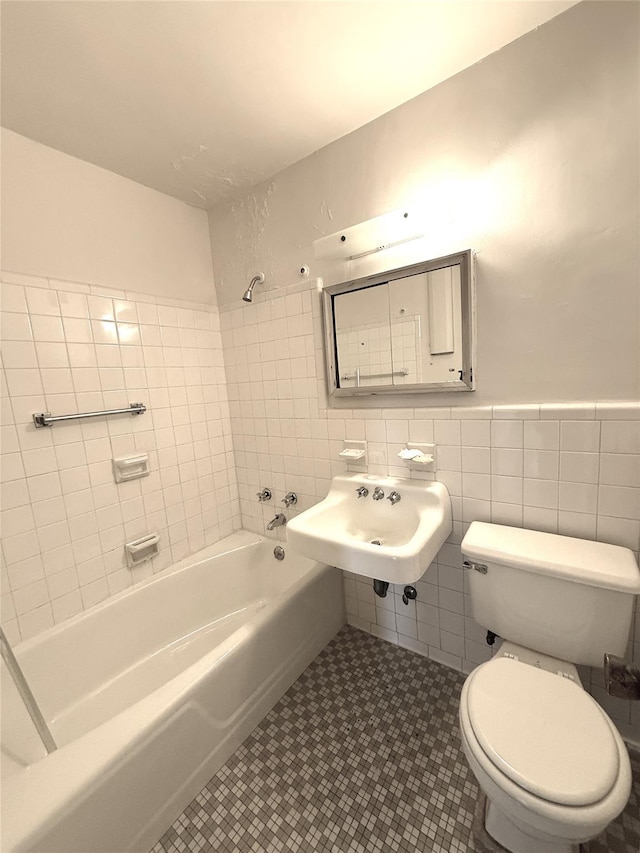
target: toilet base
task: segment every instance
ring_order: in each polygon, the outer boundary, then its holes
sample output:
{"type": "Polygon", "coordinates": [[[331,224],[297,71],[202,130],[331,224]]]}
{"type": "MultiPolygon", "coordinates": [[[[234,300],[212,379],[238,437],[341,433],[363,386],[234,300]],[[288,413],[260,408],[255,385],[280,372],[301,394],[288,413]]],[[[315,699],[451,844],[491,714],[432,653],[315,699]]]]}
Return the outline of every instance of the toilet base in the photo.
{"type": "Polygon", "coordinates": [[[472,825],[472,832],[476,853],[510,853],[506,849],[493,838],[488,833],[485,826],[487,803],[487,798],[484,792],[480,789],[478,796],[474,813],[472,825]]]}
{"type": "Polygon", "coordinates": [[[472,831],[479,853],[582,853],[584,845],[575,845],[565,842],[559,842],[555,839],[541,836],[533,837],[524,832],[515,824],[481,791],[479,795],[475,811],[472,831]]]}

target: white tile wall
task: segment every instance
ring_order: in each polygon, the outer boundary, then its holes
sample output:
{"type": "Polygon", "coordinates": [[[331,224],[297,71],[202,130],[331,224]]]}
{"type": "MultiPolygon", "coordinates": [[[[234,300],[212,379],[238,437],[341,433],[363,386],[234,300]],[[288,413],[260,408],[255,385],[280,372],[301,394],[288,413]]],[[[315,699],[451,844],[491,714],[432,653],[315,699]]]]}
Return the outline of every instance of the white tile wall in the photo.
{"type": "MultiPolygon", "coordinates": [[[[291,489],[299,494],[298,512],[325,496],[332,476],[347,469],[336,457],[344,438],[368,440],[369,451],[383,452],[389,473],[407,477],[407,469],[397,462],[397,454],[405,440],[437,442],[438,468],[435,477],[446,485],[452,498],[454,532],[418,585],[418,600],[405,607],[399,586],[385,599],[376,598],[368,581],[345,573],[345,602],[350,623],[465,672],[491,656],[485,641],[486,631],[472,620],[459,547],[467,526],[474,518],[593,539],[626,546],[637,552],[640,545],[640,404],[591,403],[480,407],[473,406],[394,409],[331,409],[326,402],[319,300],[312,283],[260,295],[251,306],[238,302],[222,310],[221,319],[243,526],[264,534],[266,522],[282,508],[282,496],[291,489]],[[265,485],[274,490],[274,501],[260,505],[254,494],[265,485]]],[[[640,724],[640,703],[625,703],[607,696],[599,687],[601,674],[585,672],[585,682],[622,727],[640,724]]],[[[640,662],[640,619],[637,615],[628,653],[640,662]]],[[[279,528],[270,535],[284,541],[286,530],[279,528]]],[[[434,477],[430,474],[411,472],[411,476],[434,477]]]]}
{"type": "Polygon", "coordinates": [[[69,617],[239,528],[240,518],[218,312],[216,307],[13,274],[2,274],[2,423],[1,427],[2,623],[11,640],[25,639],[69,617]],[[50,429],[34,429],[32,412],[70,413],[126,406],[133,401],[143,401],[149,408],[143,416],[121,416],[57,424],[50,429]],[[145,479],[114,485],[110,459],[137,451],[149,452],[151,475],[145,479]],[[124,543],[154,530],[161,534],[161,554],[151,562],[130,571],[124,559],[124,543]]]}

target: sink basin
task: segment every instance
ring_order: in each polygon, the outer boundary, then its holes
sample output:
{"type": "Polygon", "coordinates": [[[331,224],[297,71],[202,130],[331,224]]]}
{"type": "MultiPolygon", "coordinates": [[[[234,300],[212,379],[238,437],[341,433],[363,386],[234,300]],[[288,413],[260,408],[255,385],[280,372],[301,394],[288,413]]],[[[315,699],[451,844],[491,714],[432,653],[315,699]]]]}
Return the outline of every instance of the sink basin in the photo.
{"type": "Polygon", "coordinates": [[[371,578],[401,584],[412,584],[421,577],[451,532],[452,522],[450,499],[445,486],[439,482],[401,479],[391,477],[370,479],[362,475],[335,476],[328,497],[288,522],[287,539],[290,546],[304,556],[371,578]],[[373,500],[373,493],[377,486],[384,491],[385,499],[373,500]],[[386,498],[394,491],[400,495],[400,501],[394,504],[386,498]],[[361,486],[368,490],[367,497],[358,497],[357,491],[361,486]]]}

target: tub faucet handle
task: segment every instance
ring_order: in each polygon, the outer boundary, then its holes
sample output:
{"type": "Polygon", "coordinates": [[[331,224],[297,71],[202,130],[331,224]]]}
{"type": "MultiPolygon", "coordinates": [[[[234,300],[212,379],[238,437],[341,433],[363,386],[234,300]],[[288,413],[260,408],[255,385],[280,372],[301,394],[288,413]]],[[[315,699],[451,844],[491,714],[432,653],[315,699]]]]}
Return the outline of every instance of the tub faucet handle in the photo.
{"type": "Polygon", "coordinates": [[[362,486],[355,490],[358,497],[359,498],[365,498],[367,497],[369,493],[368,489],[364,486],[362,486]]]}
{"type": "Polygon", "coordinates": [[[284,506],[288,508],[291,506],[296,504],[298,499],[296,492],[288,492],[283,499],[284,506]]]}
{"type": "Polygon", "coordinates": [[[272,496],[271,490],[267,488],[263,488],[262,490],[256,493],[257,499],[261,502],[269,501],[272,496]]]}
{"type": "Polygon", "coordinates": [[[385,497],[384,492],[380,487],[376,487],[374,490],[372,497],[373,497],[373,500],[377,501],[381,500],[385,497]]]}

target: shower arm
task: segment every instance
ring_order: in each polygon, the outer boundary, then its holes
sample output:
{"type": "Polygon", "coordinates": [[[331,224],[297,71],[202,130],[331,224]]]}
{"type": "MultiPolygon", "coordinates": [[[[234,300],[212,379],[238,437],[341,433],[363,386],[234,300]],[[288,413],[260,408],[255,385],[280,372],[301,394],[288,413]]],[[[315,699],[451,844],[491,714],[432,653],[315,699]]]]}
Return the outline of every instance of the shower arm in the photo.
{"type": "Polygon", "coordinates": [[[2,658],[6,665],[24,704],[33,722],[39,736],[48,754],[57,750],[57,746],[43,715],[23,673],[21,668],[17,661],[4,632],[0,626],[0,649],[2,658]]]}
{"type": "Polygon", "coordinates": [[[248,288],[245,292],[242,297],[245,302],[252,302],[253,296],[253,290],[256,284],[262,284],[265,279],[264,273],[259,273],[252,278],[248,288]]]}

